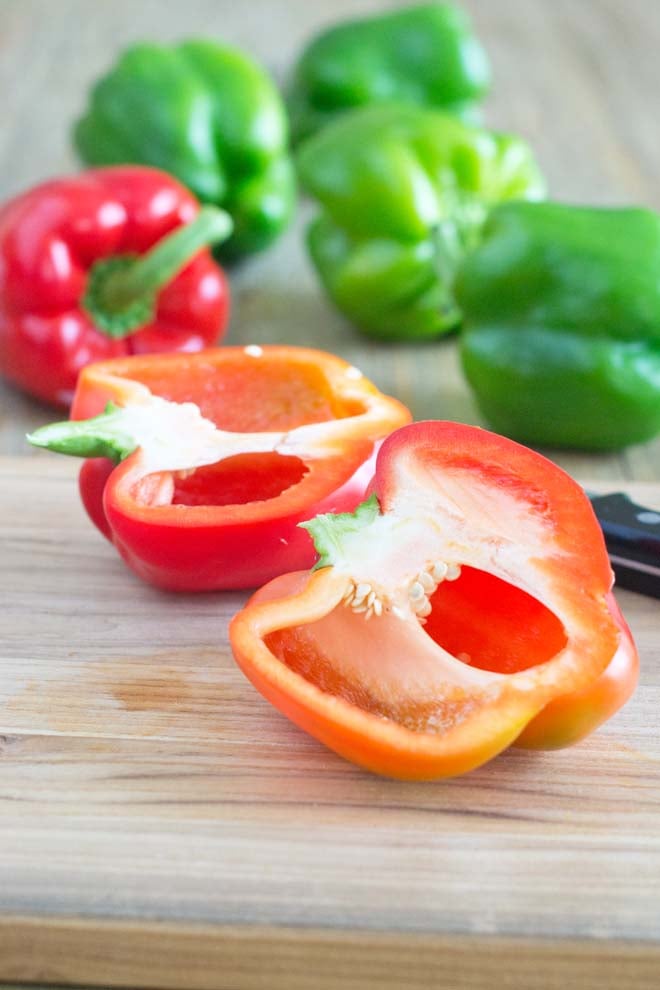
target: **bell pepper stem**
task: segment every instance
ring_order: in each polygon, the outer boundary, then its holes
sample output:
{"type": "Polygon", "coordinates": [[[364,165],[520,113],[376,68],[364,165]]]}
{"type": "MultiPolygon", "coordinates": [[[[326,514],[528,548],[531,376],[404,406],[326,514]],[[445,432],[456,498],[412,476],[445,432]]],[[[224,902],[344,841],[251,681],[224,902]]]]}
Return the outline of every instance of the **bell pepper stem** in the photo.
{"type": "Polygon", "coordinates": [[[431,234],[434,252],[434,261],[437,274],[442,284],[448,287],[452,285],[456,269],[461,255],[460,240],[455,224],[447,219],[435,225],[432,229],[431,234]]]}
{"type": "Polygon", "coordinates": [[[136,441],[126,430],[126,419],[125,410],[110,401],[102,414],[87,420],[57,422],[43,427],[25,437],[32,445],[68,455],[83,457],[108,457],[117,463],[130,455],[137,447],[136,441]]]}
{"type": "Polygon", "coordinates": [[[460,236],[455,224],[449,220],[443,220],[433,227],[431,231],[431,240],[433,248],[433,260],[436,273],[441,290],[441,308],[444,324],[448,327],[455,327],[460,321],[460,311],[454,298],[453,287],[456,271],[462,255],[460,236]]]}
{"type": "Polygon", "coordinates": [[[217,208],[208,206],[201,209],[194,220],[161,239],[153,248],[133,262],[126,270],[113,272],[108,277],[103,288],[102,297],[110,309],[122,309],[138,299],[156,292],[171,280],[199,250],[208,245],[218,243],[229,235],[232,226],[229,214],[217,208]]]}
{"type": "Polygon", "coordinates": [[[299,527],[308,531],[313,541],[319,557],[312,570],[334,565],[343,558],[343,543],[346,538],[371,524],[380,515],[380,506],[375,493],[356,507],[355,512],[337,513],[328,513],[317,515],[314,519],[299,523],[299,527]]]}
{"type": "Polygon", "coordinates": [[[463,259],[479,241],[481,231],[487,212],[482,204],[468,204],[454,207],[452,217],[441,220],[431,228],[430,236],[433,250],[433,262],[442,293],[441,307],[445,325],[449,327],[456,326],[461,320],[462,315],[454,296],[454,283],[458,269],[463,259]]]}
{"type": "Polygon", "coordinates": [[[169,283],[202,248],[222,242],[231,234],[233,224],[229,215],[218,207],[204,206],[192,221],[167,235],[142,256],[120,255],[98,261],[90,271],[87,289],[81,304],[99,330],[114,339],[121,339],[150,322],[154,316],[158,291],[169,283]]]}

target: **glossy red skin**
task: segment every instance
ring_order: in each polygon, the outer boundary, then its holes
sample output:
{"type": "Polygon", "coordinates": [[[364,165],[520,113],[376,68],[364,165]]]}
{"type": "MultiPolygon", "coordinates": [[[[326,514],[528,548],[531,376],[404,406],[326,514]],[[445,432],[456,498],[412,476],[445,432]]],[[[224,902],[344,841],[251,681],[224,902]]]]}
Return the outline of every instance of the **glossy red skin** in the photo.
{"type": "Polygon", "coordinates": [[[131,569],[149,583],[171,591],[199,591],[253,588],[288,570],[312,567],[316,557],[312,539],[298,524],[320,513],[353,511],[363,499],[383,437],[410,419],[410,412],[397,401],[382,394],[367,379],[346,373],[355,371],[343,359],[312,349],[264,344],[257,359],[243,347],[223,347],[192,355],[163,354],[95,364],[81,373],[71,411],[71,419],[85,419],[98,415],[110,401],[125,404],[137,380],[165,399],[196,402],[204,414],[223,429],[239,433],[289,430],[336,417],[342,437],[300,456],[273,454],[274,460],[264,462],[260,454],[244,455],[240,463],[229,457],[190,476],[145,470],[140,448],[118,465],[103,457],[86,460],[79,475],[80,496],[91,521],[115,546],[131,569]],[[156,498],[164,483],[168,486],[168,498],[156,498]]]}
{"type": "Polygon", "coordinates": [[[85,508],[92,522],[115,546],[130,569],[148,583],[169,591],[204,591],[254,588],[291,569],[310,569],[316,558],[316,552],[308,533],[297,524],[320,513],[353,511],[363,499],[367,485],[373,474],[378,444],[372,454],[341,487],[301,511],[293,511],[277,517],[251,521],[242,520],[239,512],[233,523],[225,521],[220,525],[211,515],[207,524],[188,529],[169,524],[144,526],[140,520],[129,517],[115,495],[118,481],[129,462],[116,466],[105,458],[90,459],[83,464],[79,478],[80,493],[85,508]]]}
{"type": "Polygon", "coordinates": [[[113,536],[103,506],[103,495],[106,484],[115,467],[114,462],[106,458],[91,458],[83,463],[78,478],[80,496],[84,507],[91,521],[109,541],[113,543],[113,536]]]}
{"type": "Polygon", "coordinates": [[[99,259],[126,253],[143,253],[169,232],[192,219],[199,209],[196,199],[168,174],[142,166],[117,166],[46,182],[6,203],[0,211],[0,372],[21,389],[55,406],[69,407],[80,369],[92,362],[133,354],[167,351],[198,351],[215,343],[224,331],[230,309],[227,278],[206,249],[202,251],[160,292],[154,321],[122,340],[114,340],[98,331],[80,305],[90,267],[99,259]]]}

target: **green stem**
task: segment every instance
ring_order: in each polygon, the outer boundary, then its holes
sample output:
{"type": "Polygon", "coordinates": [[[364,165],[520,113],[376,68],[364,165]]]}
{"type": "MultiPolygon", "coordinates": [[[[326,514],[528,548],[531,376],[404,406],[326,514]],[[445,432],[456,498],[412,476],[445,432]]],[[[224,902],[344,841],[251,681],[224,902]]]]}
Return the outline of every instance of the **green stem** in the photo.
{"type": "Polygon", "coordinates": [[[102,414],[87,420],[65,421],[47,425],[26,436],[27,440],[34,446],[69,455],[83,457],[108,457],[117,463],[131,454],[137,447],[136,441],[126,430],[126,414],[124,409],[109,402],[102,414]]]}
{"type": "Polygon", "coordinates": [[[453,284],[455,273],[461,257],[461,247],[459,235],[455,224],[450,220],[443,220],[433,227],[431,231],[431,236],[434,252],[434,260],[436,272],[442,284],[449,289],[453,284]]]}
{"type": "Polygon", "coordinates": [[[108,308],[118,310],[129,306],[137,299],[153,294],[165,285],[187,264],[189,260],[205,246],[224,240],[231,231],[231,221],[228,214],[217,208],[208,206],[201,209],[194,220],[161,239],[153,248],[131,264],[125,271],[112,273],[103,286],[102,298],[108,308]]]}
{"type": "Polygon", "coordinates": [[[450,220],[444,220],[433,227],[430,233],[433,250],[433,263],[438,283],[438,306],[444,327],[448,329],[456,327],[460,321],[461,315],[454,297],[453,286],[458,265],[462,255],[460,241],[456,225],[450,220]]]}
{"type": "Polygon", "coordinates": [[[439,286],[439,310],[446,328],[456,327],[460,323],[462,315],[458,307],[454,294],[454,284],[459,267],[463,259],[479,242],[481,229],[487,214],[487,208],[480,202],[466,202],[461,205],[456,204],[447,217],[436,224],[429,232],[433,250],[433,263],[439,286]]]}
{"type": "Polygon", "coordinates": [[[232,232],[232,220],[226,212],[214,206],[204,206],[193,220],[163,238],[143,256],[121,255],[98,261],[90,270],[87,289],[81,304],[99,330],[116,340],[124,337],[153,320],[159,290],[169,283],[202,248],[225,240],[232,232]]]}
{"type": "Polygon", "coordinates": [[[344,556],[344,542],[347,536],[353,535],[373,523],[380,516],[380,504],[375,493],[356,507],[354,512],[321,514],[311,520],[299,523],[299,527],[305,529],[310,533],[319,557],[313,570],[339,563],[344,556]]]}

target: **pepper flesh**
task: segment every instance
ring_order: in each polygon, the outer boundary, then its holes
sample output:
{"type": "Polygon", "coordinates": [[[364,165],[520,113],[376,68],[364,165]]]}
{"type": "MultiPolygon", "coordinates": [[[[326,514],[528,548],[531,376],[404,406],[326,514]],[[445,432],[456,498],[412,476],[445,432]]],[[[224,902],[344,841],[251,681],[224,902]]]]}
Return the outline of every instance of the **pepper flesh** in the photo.
{"type": "Polygon", "coordinates": [[[289,225],[295,207],[295,180],[293,166],[287,151],[288,127],[283,105],[273,81],[255,61],[239,50],[210,41],[194,40],[171,46],[139,44],[126,49],[108,73],[96,82],[91,94],[88,108],[75,127],[74,142],[84,162],[94,165],[135,162],[161,167],[176,176],[201,202],[219,205],[228,211],[234,222],[234,234],[219,248],[218,255],[227,261],[266,247],[289,225]]]}
{"type": "Polygon", "coordinates": [[[520,139],[468,126],[449,116],[412,106],[386,104],[353,110],[302,145],[296,158],[302,186],[321,203],[321,212],[308,229],[308,248],[323,284],[335,305],[365,333],[383,339],[419,339],[433,337],[455,328],[461,317],[451,289],[456,268],[465,251],[474,244],[490,206],[509,198],[539,198],[545,186],[528,148],[520,139]]]}
{"type": "Polygon", "coordinates": [[[490,72],[485,52],[473,33],[466,13],[447,3],[426,3],[374,16],[344,21],[321,33],[306,46],[295,66],[288,100],[295,141],[310,136],[346,111],[358,106],[392,100],[399,100],[451,112],[468,119],[476,117],[478,104],[489,88],[490,72]]]}
{"type": "Polygon", "coordinates": [[[153,169],[132,166],[93,170],[77,176],[49,181],[9,201],[0,212],[0,372],[16,385],[44,401],[63,408],[71,404],[79,371],[88,363],[129,354],[146,354],[156,351],[195,351],[214,344],[223,334],[230,310],[227,278],[206,249],[199,249],[152,299],[149,293],[143,320],[132,330],[117,336],[101,329],[95,315],[86,307],[86,294],[95,271],[117,260],[133,265],[136,259],[200,219],[198,203],[174,178],[153,169]]]}
{"type": "Polygon", "coordinates": [[[250,346],[202,352],[196,355],[162,355],[105,362],[86,368],[80,378],[69,423],[45,427],[30,438],[37,445],[90,457],[80,472],[81,497],[91,519],[114,544],[130,567],[143,579],[170,590],[204,590],[252,587],[292,567],[309,566],[315,557],[312,542],[297,524],[318,512],[350,509],[360,502],[372,473],[372,461],[377,443],[411,416],[400,403],[381,394],[359,371],[333,355],[303,348],[250,346]],[[120,464],[92,455],[115,451],[120,464]]]}
{"type": "Polygon", "coordinates": [[[497,430],[525,443],[599,450],[615,449],[653,437],[660,429],[660,216],[649,210],[576,207],[549,202],[504,204],[494,209],[484,227],[482,244],[460,265],[455,291],[466,320],[460,341],[464,371],[487,421],[497,430]]]}
{"type": "Polygon", "coordinates": [[[636,682],[637,660],[632,638],[609,594],[612,577],[600,529],[584,492],[554,464],[516,444],[477,428],[445,423],[419,423],[398,430],[381,446],[371,490],[379,499],[380,515],[332,544],[316,572],[284,575],[260,590],[231,624],[230,637],[237,662],[259,690],[288,717],[343,756],[378,773],[412,780],[452,776],[479,766],[516,741],[536,747],[567,745],[597,726],[628,698],[636,682]],[[355,600],[368,586],[383,605],[369,620],[355,600]],[[419,609],[416,584],[429,587],[430,609],[419,609]],[[427,583],[429,573],[446,574],[451,578],[427,583]]]}

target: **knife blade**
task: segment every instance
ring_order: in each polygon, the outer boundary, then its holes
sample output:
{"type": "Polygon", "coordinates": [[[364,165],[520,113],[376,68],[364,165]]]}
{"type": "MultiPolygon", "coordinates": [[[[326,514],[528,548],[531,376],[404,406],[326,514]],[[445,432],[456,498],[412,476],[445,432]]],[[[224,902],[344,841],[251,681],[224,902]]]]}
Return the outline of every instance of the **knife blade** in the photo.
{"type": "Polygon", "coordinates": [[[603,531],[610,560],[615,573],[617,586],[631,590],[653,597],[660,598],[660,510],[638,505],[622,492],[603,494],[587,492],[596,515],[603,531]]]}

